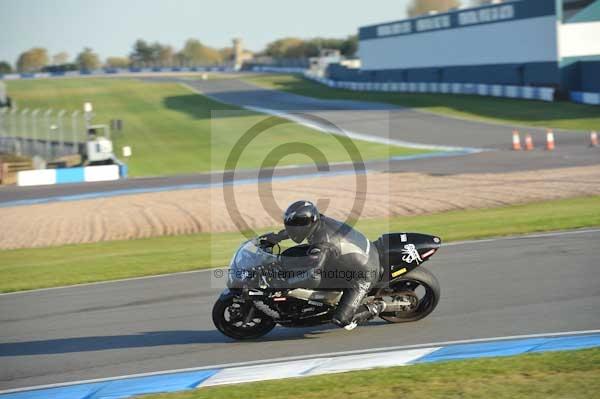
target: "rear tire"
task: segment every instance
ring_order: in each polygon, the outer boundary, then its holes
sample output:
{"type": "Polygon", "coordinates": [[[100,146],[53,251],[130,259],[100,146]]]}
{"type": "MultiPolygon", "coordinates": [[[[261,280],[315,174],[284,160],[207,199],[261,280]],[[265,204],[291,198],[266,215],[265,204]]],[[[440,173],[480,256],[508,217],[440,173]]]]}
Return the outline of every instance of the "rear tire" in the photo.
{"type": "Polygon", "coordinates": [[[276,325],[276,322],[270,317],[255,308],[255,314],[248,326],[240,325],[240,321],[232,319],[232,315],[235,311],[235,305],[239,305],[233,301],[234,296],[228,295],[217,300],[213,307],[212,314],[212,319],[215,326],[220,332],[229,337],[238,340],[242,340],[255,339],[263,336],[270,332],[276,325]]]}
{"type": "Polygon", "coordinates": [[[430,314],[436,307],[439,302],[440,296],[440,286],[436,277],[428,270],[423,267],[418,267],[400,278],[392,282],[386,287],[379,290],[376,296],[386,297],[391,296],[395,296],[407,298],[415,304],[411,308],[401,312],[391,312],[387,313],[383,312],[379,317],[391,323],[398,323],[416,321],[422,319],[430,314]],[[417,288],[422,287],[424,292],[422,296],[417,295],[417,288]]]}

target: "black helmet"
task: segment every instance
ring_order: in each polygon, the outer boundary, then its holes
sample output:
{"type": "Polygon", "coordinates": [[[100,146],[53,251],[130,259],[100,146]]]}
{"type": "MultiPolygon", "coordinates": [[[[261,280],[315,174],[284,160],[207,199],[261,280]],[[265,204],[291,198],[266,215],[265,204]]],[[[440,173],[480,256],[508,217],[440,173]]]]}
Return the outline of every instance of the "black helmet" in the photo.
{"type": "Polygon", "coordinates": [[[297,243],[300,243],[310,236],[314,231],[318,225],[320,217],[317,207],[311,202],[307,201],[297,201],[289,206],[284,215],[284,223],[286,231],[291,239],[297,243]]]}

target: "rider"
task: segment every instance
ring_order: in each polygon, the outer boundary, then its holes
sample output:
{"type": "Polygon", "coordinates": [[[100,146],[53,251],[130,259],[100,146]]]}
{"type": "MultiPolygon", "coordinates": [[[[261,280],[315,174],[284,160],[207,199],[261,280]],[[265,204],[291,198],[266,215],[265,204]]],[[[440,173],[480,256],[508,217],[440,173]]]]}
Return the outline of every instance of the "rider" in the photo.
{"type": "Polygon", "coordinates": [[[385,303],[381,301],[364,305],[360,304],[373,285],[379,280],[380,271],[378,251],[365,236],[350,226],[321,214],[313,203],[308,201],[297,201],[289,206],[284,215],[285,229],[277,233],[271,233],[261,237],[267,244],[274,245],[288,238],[299,244],[307,239],[308,244],[307,255],[311,271],[303,273],[303,279],[299,281],[297,277],[288,281],[291,285],[304,288],[344,283],[342,296],[332,320],[335,324],[348,330],[354,329],[359,323],[375,317],[385,309],[385,303]]]}

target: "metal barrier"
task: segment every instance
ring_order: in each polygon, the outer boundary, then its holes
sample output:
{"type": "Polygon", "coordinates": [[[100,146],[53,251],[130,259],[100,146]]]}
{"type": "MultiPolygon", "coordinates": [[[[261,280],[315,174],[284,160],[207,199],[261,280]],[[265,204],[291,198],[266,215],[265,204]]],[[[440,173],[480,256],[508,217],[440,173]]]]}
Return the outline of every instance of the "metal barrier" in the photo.
{"type": "Polygon", "coordinates": [[[46,160],[54,159],[66,155],[79,153],[86,140],[86,122],[84,114],[77,111],[69,113],[65,110],[39,109],[20,108],[0,108],[0,152],[33,157],[38,156],[46,160]]]}
{"type": "Polygon", "coordinates": [[[332,88],[345,89],[355,91],[375,91],[409,93],[428,93],[461,94],[528,99],[553,102],[554,98],[555,89],[550,87],[538,87],[499,85],[476,84],[472,83],[420,82],[367,82],[337,81],[321,77],[305,72],[304,76],[309,79],[332,88]]]}

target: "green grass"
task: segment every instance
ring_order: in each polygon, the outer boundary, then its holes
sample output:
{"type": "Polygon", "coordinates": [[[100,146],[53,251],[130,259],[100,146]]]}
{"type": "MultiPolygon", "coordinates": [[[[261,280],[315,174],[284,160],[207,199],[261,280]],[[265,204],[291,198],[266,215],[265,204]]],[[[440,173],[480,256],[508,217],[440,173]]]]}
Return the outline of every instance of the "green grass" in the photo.
{"type": "Polygon", "coordinates": [[[556,102],[550,103],[539,101],[475,96],[471,95],[359,92],[330,88],[295,75],[263,75],[245,78],[249,82],[266,87],[311,97],[326,99],[340,99],[381,102],[428,111],[441,114],[465,118],[520,125],[580,130],[600,130],[600,107],[591,105],[584,105],[567,102],[556,102]]]}
{"type": "Polygon", "coordinates": [[[514,399],[518,398],[571,399],[596,398],[600,390],[600,348],[585,350],[531,354],[509,357],[456,361],[361,371],[293,379],[278,380],[217,387],[208,387],[180,393],[143,396],[147,399],[185,399],[220,398],[235,399],[250,398],[261,399],[294,398],[310,399],[327,397],[328,399],[347,398],[383,399],[390,398],[435,399],[514,399]]]}
{"type": "MultiPolygon", "coordinates": [[[[21,109],[28,108],[80,110],[84,102],[92,101],[96,115],[93,123],[107,123],[112,119],[124,119],[124,132],[113,135],[117,157],[122,145],[131,145],[134,153],[128,163],[131,176],[149,176],[192,173],[226,169],[225,160],[233,146],[248,129],[266,118],[266,116],[216,102],[204,96],[196,94],[181,85],[173,83],[153,83],[130,79],[112,79],[91,78],[85,79],[29,80],[8,82],[8,91],[21,109]]],[[[290,142],[307,143],[322,151],[327,162],[340,162],[352,160],[344,148],[333,136],[321,133],[294,123],[286,123],[268,130],[249,144],[242,154],[237,168],[259,168],[266,154],[278,146],[290,142]]],[[[363,159],[384,159],[390,156],[421,153],[426,151],[396,147],[358,141],[354,141],[363,159]]],[[[305,155],[292,153],[281,160],[280,165],[303,164],[313,162],[305,155]]],[[[295,146],[291,152],[302,148],[295,146]]]]}
{"type": "MultiPolygon", "coordinates": [[[[225,233],[215,234],[203,233],[194,235],[171,236],[125,241],[117,241],[43,248],[8,250],[0,251],[0,292],[8,292],[149,275],[168,273],[227,265],[234,250],[244,238],[238,233],[225,233]]],[[[588,197],[496,208],[450,212],[430,215],[367,220],[358,223],[357,228],[373,239],[388,231],[415,231],[440,235],[446,242],[459,240],[544,231],[600,226],[600,196],[588,197]]]]}

